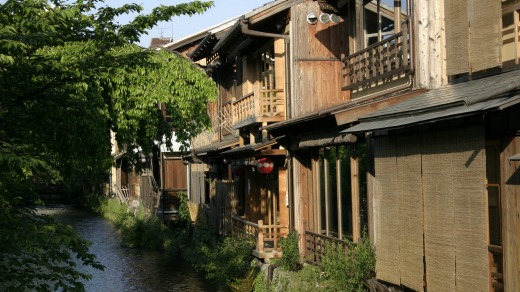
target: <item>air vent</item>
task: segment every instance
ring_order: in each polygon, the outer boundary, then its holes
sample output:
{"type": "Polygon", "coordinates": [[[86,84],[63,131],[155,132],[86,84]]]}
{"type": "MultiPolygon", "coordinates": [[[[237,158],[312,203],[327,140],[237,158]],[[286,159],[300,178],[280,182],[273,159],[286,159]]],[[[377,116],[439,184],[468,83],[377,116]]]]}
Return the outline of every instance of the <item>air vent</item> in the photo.
{"type": "Polygon", "coordinates": [[[324,24],[325,24],[331,21],[330,15],[326,13],[321,13],[319,17],[319,21],[324,24]]]}
{"type": "Polygon", "coordinates": [[[330,21],[335,24],[340,22],[341,21],[341,17],[335,14],[331,14],[329,15],[330,17],[330,21]]]}
{"type": "Polygon", "coordinates": [[[318,20],[318,18],[315,13],[309,13],[307,16],[307,22],[310,24],[316,24],[318,20]]]}

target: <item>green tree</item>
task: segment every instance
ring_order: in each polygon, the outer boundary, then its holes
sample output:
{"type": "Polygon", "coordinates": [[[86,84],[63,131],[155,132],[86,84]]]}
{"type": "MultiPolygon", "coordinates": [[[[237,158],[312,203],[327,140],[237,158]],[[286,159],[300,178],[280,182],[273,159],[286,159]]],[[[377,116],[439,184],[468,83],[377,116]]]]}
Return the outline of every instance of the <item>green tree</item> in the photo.
{"type": "Polygon", "coordinates": [[[41,181],[65,184],[71,189],[97,185],[104,179],[112,161],[110,155],[110,131],[115,131],[118,144],[128,146],[129,161],[137,162],[138,153],[132,156],[134,147],[148,154],[155,140],[170,141],[174,129],[179,141],[185,143],[209,124],[205,105],[217,95],[215,84],[201,69],[179,55],[160,51],[143,50],[134,44],[147,29],[176,15],[202,13],[213,5],[212,1],[206,2],[196,1],[179,5],[157,7],[150,14],[138,16],[128,24],[118,24],[117,17],[123,14],[142,12],[142,7],[136,4],[127,4],[116,8],[104,6],[103,1],[93,0],[64,1],[60,0],[34,0],[14,1],[8,0],[0,5],[0,276],[0,288],[5,289],[32,289],[81,288],[80,279],[89,277],[75,271],[71,256],[76,256],[85,264],[101,267],[87,249],[88,243],[78,237],[68,228],[38,214],[32,206],[39,200],[35,195],[35,182],[41,181]],[[166,122],[157,107],[158,103],[165,105],[173,118],[166,122]]]}

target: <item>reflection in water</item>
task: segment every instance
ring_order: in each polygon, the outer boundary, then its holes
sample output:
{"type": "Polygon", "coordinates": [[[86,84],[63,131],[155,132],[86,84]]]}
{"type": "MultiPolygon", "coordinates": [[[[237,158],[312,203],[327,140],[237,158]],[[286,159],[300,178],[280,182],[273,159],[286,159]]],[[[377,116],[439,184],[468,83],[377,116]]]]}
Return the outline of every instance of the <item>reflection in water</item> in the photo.
{"type": "Polygon", "coordinates": [[[96,255],[99,262],[105,266],[105,270],[101,271],[88,267],[78,267],[93,276],[92,280],[85,282],[85,291],[215,291],[188,263],[181,259],[166,259],[158,252],[143,251],[122,247],[120,243],[120,237],[112,224],[96,214],[84,210],[67,207],[62,208],[45,208],[40,211],[55,217],[59,222],[70,225],[84,238],[92,242],[90,252],[96,255]]]}

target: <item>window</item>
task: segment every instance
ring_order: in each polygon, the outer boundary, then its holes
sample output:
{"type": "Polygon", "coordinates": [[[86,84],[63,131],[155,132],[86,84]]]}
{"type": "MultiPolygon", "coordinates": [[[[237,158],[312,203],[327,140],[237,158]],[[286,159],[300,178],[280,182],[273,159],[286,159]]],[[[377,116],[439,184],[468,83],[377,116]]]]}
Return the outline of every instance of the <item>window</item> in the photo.
{"type": "Polygon", "coordinates": [[[365,46],[367,47],[375,43],[385,39],[402,30],[400,28],[402,22],[406,19],[406,13],[407,9],[406,4],[406,0],[403,1],[399,0],[373,0],[365,5],[365,13],[364,17],[365,21],[365,46]]]}
{"type": "Polygon", "coordinates": [[[520,23],[520,1],[516,0],[511,0],[502,2],[502,8],[503,13],[502,18],[502,61],[504,65],[515,65],[519,63],[520,53],[519,31],[520,23]]]}
{"type": "MultiPolygon", "coordinates": [[[[316,215],[318,221],[316,225],[317,229],[317,233],[343,240],[352,239],[354,226],[352,222],[359,222],[363,218],[353,218],[353,210],[352,201],[353,190],[361,198],[366,198],[366,176],[364,175],[364,167],[357,168],[363,166],[365,161],[365,149],[364,145],[351,146],[342,145],[319,149],[319,157],[316,163],[316,168],[315,182],[317,186],[315,189],[316,215]],[[357,177],[359,177],[359,188],[353,187],[352,182],[357,177]]],[[[360,206],[356,206],[358,210],[363,209],[360,202],[360,206]]]]}

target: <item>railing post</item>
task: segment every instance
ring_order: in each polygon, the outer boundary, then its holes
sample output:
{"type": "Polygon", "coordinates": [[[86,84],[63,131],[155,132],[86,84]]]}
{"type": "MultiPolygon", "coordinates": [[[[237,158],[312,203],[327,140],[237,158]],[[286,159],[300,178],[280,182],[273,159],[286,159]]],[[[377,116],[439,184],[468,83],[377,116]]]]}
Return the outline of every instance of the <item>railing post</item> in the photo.
{"type": "Polygon", "coordinates": [[[263,220],[258,220],[258,232],[257,245],[257,249],[260,253],[264,252],[264,245],[263,224],[263,220]]]}
{"type": "Polygon", "coordinates": [[[230,124],[230,125],[234,125],[238,119],[237,118],[235,112],[236,112],[235,105],[236,98],[234,96],[232,99],[231,97],[230,110],[230,114],[229,114],[231,119],[230,124]]]}

